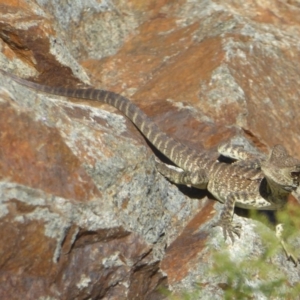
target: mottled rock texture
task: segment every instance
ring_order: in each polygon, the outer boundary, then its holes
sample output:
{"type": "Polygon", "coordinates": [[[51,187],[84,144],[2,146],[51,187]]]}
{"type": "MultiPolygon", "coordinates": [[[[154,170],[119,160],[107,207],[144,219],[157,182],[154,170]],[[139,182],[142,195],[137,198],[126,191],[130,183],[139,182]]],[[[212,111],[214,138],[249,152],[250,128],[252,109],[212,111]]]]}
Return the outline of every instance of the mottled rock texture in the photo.
{"type": "MultiPolygon", "coordinates": [[[[195,283],[201,283],[206,299],[222,299],[224,277],[214,278],[208,271],[214,263],[209,249],[228,250],[235,261],[259,255],[261,248],[253,220],[235,216],[243,225],[242,236],[232,248],[231,242],[224,243],[220,228],[210,228],[221,206],[201,192],[175,186],[155,171],[153,151],[134,126],[116,110],[106,105],[42,94],[22,87],[0,74],[0,299],[165,299],[160,289],[175,291],[194,288],[195,283]]],[[[128,97],[153,118],[162,129],[191,147],[214,152],[218,143],[237,135],[250,141],[263,152],[276,143],[284,144],[291,154],[299,159],[300,123],[299,87],[300,83],[300,6],[298,1],[222,1],[120,0],[84,1],[38,0],[0,0],[0,68],[47,85],[75,87],[87,84],[120,93],[128,97]]],[[[272,263],[287,275],[287,288],[299,280],[299,273],[281,252],[272,263]]],[[[261,279],[253,278],[254,284],[261,279]]]]}

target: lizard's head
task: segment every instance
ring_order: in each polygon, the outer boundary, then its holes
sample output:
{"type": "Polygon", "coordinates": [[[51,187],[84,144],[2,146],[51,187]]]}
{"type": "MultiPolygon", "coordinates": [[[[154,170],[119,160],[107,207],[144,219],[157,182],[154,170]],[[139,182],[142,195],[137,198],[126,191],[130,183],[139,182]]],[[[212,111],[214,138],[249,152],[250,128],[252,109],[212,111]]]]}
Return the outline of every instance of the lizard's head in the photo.
{"type": "Polygon", "coordinates": [[[262,163],[261,168],[269,183],[273,185],[275,183],[277,186],[286,191],[289,192],[296,190],[299,185],[300,181],[300,162],[298,159],[294,158],[288,154],[285,148],[281,145],[277,145],[273,147],[273,148],[268,159],[262,163]]]}

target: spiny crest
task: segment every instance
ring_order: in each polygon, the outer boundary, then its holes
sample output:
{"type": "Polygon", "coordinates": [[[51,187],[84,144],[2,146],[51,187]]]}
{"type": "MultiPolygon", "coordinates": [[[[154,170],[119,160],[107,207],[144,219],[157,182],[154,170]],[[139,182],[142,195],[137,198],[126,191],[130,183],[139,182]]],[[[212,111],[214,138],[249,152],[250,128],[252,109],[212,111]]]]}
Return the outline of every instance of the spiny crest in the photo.
{"type": "Polygon", "coordinates": [[[278,167],[288,168],[291,167],[299,168],[300,170],[300,161],[297,159],[291,156],[287,153],[287,151],[284,146],[280,145],[275,145],[272,150],[269,158],[269,162],[273,165],[277,166],[278,167]]]}
{"type": "Polygon", "coordinates": [[[284,146],[283,146],[279,144],[277,145],[275,145],[272,150],[271,153],[270,157],[270,161],[281,159],[286,157],[287,155],[288,157],[288,154],[284,146]]]}

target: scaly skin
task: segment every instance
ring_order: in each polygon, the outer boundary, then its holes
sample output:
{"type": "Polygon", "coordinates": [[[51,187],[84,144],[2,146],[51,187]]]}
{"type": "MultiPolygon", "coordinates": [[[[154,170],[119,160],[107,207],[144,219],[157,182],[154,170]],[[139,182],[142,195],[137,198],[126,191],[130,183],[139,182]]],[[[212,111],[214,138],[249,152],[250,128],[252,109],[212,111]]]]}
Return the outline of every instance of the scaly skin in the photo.
{"type": "Polygon", "coordinates": [[[199,153],[195,150],[190,148],[166,134],[134,104],[124,97],[113,92],[91,88],[83,89],[76,89],[60,87],[51,87],[24,80],[0,69],[1,73],[22,85],[43,92],[62,96],[86,99],[109,104],[115,107],[128,117],[151,143],[180,169],[171,168],[161,162],[157,162],[157,170],[170,180],[178,184],[183,184],[202,189],[206,189],[218,200],[224,204],[220,219],[215,225],[222,226],[225,239],[228,235],[234,242],[234,234],[240,235],[241,224],[232,224],[233,211],[235,206],[250,209],[277,210],[285,205],[288,195],[299,186],[300,168],[300,161],[290,156],[282,145],[275,145],[268,157],[258,157],[243,150],[243,147],[237,147],[226,145],[221,145],[218,151],[238,161],[234,163],[227,163],[211,160],[207,153],[199,153]]]}

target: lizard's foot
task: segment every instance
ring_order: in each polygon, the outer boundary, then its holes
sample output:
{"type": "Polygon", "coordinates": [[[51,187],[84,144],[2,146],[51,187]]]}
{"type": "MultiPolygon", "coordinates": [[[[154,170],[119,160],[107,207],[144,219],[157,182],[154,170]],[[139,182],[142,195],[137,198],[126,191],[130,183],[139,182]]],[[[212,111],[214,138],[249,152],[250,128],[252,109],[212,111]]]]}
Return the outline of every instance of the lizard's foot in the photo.
{"type": "Polygon", "coordinates": [[[232,223],[231,221],[224,219],[220,219],[220,220],[213,224],[213,227],[219,226],[222,228],[225,241],[227,238],[227,236],[229,236],[233,244],[235,240],[234,235],[234,234],[238,236],[240,238],[242,226],[240,223],[232,223]]]}

